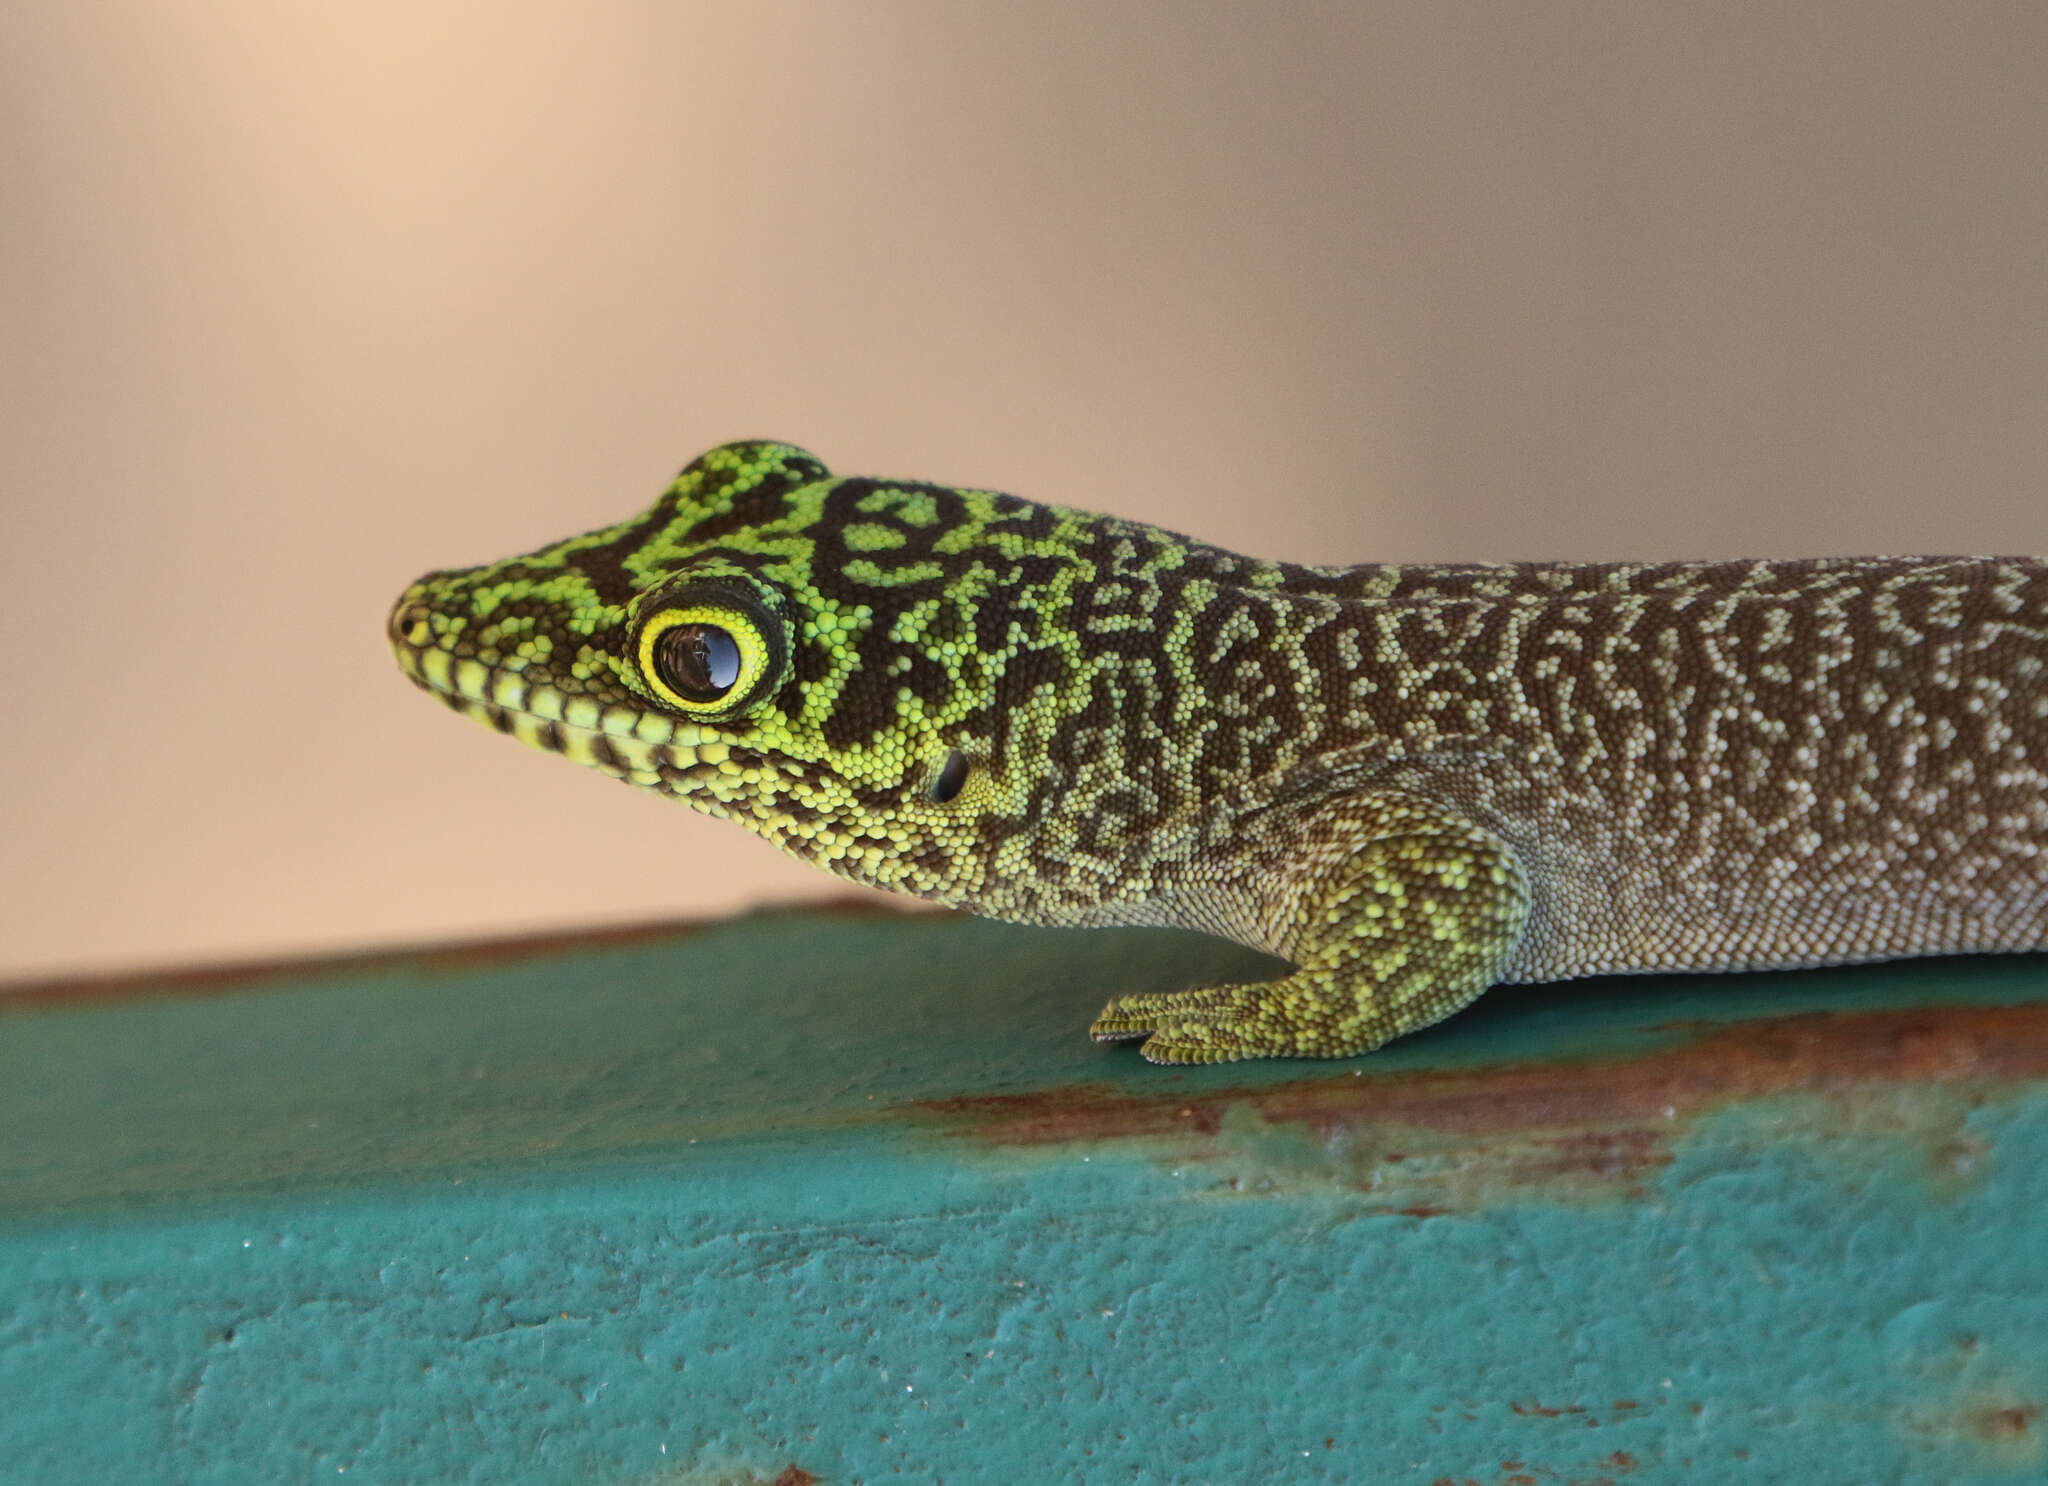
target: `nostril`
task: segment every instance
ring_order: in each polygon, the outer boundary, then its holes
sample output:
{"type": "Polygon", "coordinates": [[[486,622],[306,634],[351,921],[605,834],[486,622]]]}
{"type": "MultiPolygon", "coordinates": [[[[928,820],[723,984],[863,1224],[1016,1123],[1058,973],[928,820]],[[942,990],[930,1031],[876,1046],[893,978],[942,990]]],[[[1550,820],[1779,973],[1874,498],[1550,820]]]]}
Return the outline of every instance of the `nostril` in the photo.
{"type": "Polygon", "coordinates": [[[399,605],[393,610],[389,623],[389,633],[394,640],[415,646],[425,645],[431,637],[430,610],[423,602],[406,602],[399,605]]]}

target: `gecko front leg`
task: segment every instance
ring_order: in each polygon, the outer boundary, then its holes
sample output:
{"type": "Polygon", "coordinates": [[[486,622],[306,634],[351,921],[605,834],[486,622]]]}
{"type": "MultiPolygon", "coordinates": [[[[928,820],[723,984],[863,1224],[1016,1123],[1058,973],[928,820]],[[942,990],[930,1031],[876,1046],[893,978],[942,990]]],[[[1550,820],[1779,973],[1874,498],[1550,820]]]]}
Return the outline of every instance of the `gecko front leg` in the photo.
{"type": "Polygon", "coordinates": [[[1215,889],[1254,898],[1269,946],[1296,962],[1296,971],[1275,981],[1112,998],[1090,1030],[1098,1042],[1143,1038],[1142,1055],[1158,1063],[1207,1063],[1257,1057],[1338,1057],[1362,1053],[1447,1017],[1476,998],[1495,980],[1528,919],[1529,886],[1511,848],[1500,837],[1433,801],[1403,792],[1377,792],[1330,799],[1295,817],[1294,841],[1285,856],[1242,866],[1215,889]]]}

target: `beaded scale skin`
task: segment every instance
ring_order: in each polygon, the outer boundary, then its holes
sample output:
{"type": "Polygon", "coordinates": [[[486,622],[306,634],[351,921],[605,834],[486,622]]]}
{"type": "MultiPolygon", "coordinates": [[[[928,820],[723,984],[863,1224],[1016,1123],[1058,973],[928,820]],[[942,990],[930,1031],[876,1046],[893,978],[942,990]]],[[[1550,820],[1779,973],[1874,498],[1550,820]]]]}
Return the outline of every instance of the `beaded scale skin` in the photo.
{"type": "Polygon", "coordinates": [[[517,558],[426,576],[403,593],[388,625],[400,666],[454,709],[532,745],[726,818],[843,877],[1017,922],[1180,925],[1242,941],[1298,967],[1276,981],[1112,998],[1091,1030],[1168,1063],[1359,1053],[1448,1016],[1493,984],[1633,970],[1745,970],[1937,953],[2048,948],[2048,561],[1928,558],[1677,563],[1302,566],[1251,559],[1137,523],[976,490],[831,475],[816,458],[788,445],[748,441],[708,451],[642,516],[517,558]]]}

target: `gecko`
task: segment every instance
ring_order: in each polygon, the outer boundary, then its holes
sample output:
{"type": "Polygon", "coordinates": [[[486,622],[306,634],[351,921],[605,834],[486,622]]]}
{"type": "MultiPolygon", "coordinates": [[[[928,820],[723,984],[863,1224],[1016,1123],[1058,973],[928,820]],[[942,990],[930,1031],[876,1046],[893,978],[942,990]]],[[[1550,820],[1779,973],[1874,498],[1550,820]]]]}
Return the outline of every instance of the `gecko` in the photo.
{"type": "Polygon", "coordinates": [[[1252,558],[1132,520],[926,481],[835,476],[801,448],[751,440],[705,452],[643,514],[518,557],[424,575],[397,599],[387,631],[402,670],[455,711],[537,748],[739,824],[840,877],[1016,923],[1178,926],[1245,943],[1293,966],[1272,980],[1111,997],[1090,1032],[1164,1063],[1357,1055],[1451,1015],[1493,985],[1636,971],[1737,971],[2048,945],[2048,560],[1956,557],[1723,561],[1305,565],[1252,558]]]}

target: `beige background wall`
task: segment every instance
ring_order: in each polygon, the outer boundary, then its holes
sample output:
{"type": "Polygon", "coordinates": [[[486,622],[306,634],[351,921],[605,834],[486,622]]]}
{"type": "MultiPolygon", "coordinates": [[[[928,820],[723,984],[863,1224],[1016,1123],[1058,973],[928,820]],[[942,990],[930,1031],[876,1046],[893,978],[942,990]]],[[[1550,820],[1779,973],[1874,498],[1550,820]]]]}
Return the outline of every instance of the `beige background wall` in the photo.
{"type": "Polygon", "coordinates": [[[842,470],[973,482],[1153,519],[1266,554],[1316,560],[2048,549],[2048,8],[2039,4],[1545,5],[343,4],[52,4],[10,4],[0,32],[0,602],[6,739],[0,785],[0,976],[622,920],[847,891],[741,833],[490,737],[418,697],[389,663],[379,629],[391,596],[420,569],[493,557],[636,511],[702,446],[757,432],[807,444],[842,470]]]}

